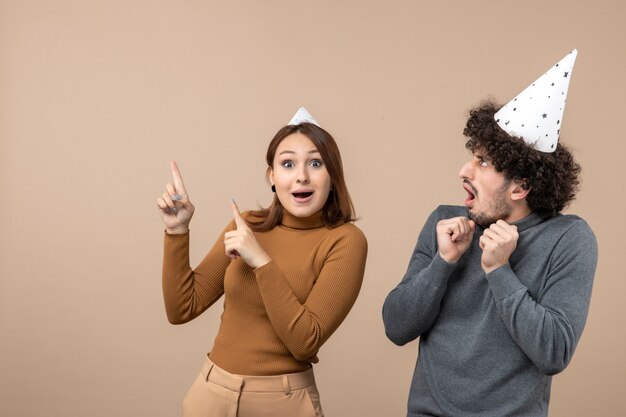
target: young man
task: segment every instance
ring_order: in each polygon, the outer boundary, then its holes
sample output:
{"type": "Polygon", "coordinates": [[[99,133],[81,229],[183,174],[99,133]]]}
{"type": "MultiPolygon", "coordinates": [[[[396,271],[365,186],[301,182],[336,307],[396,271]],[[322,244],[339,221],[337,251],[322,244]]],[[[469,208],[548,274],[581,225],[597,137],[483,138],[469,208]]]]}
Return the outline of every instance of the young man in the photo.
{"type": "Polygon", "coordinates": [[[557,142],[570,75],[576,55],[575,50],[502,109],[491,102],[471,110],[464,132],[472,158],[460,169],[459,176],[467,195],[464,206],[440,206],[430,216],[420,234],[406,274],[399,285],[388,296],[382,308],[386,334],[396,344],[403,345],[419,337],[419,355],[412,382],[408,405],[408,416],[547,416],[552,375],[561,372],[570,361],[585,324],[597,260],[597,242],[587,223],[578,216],[559,214],[576,195],[580,167],[566,148],[557,142]],[[551,96],[548,104],[539,103],[541,96],[551,96]]]}

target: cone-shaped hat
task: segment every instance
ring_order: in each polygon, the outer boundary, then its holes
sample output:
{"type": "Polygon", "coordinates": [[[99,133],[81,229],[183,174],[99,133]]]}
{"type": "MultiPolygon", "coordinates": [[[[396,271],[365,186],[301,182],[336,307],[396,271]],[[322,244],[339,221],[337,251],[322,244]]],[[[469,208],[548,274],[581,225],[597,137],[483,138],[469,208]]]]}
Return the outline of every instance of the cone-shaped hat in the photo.
{"type": "Polygon", "coordinates": [[[543,152],[555,152],[559,136],[572,71],[577,54],[575,49],[533,83],[500,109],[493,117],[501,128],[511,135],[521,137],[530,145],[543,152]]]}

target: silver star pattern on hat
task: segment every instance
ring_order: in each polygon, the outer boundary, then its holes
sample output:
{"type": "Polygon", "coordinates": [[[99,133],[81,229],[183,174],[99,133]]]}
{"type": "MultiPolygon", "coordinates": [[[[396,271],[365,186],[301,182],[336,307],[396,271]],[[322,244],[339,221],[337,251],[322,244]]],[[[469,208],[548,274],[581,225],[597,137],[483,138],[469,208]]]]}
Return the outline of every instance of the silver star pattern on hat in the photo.
{"type": "Polygon", "coordinates": [[[289,125],[298,125],[302,123],[310,123],[315,125],[321,127],[317,121],[313,117],[304,107],[300,107],[294,115],[288,124],[289,125]]]}
{"type": "Polygon", "coordinates": [[[568,90],[570,80],[577,53],[576,48],[533,83],[500,109],[493,117],[501,128],[511,135],[523,138],[528,144],[540,151],[549,153],[555,151],[558,142],[568,90]]]}

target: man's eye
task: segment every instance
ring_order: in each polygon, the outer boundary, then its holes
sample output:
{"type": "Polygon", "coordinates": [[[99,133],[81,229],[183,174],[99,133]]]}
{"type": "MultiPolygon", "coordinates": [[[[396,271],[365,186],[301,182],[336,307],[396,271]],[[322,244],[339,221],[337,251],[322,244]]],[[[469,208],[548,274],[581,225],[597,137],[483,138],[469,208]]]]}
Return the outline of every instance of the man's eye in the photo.
{"type": "Polygon", "coordinates": [[[480,165],[483,167],[487,167],[489,165],[486,161],[482,160],[480,160],[480,165]]]}

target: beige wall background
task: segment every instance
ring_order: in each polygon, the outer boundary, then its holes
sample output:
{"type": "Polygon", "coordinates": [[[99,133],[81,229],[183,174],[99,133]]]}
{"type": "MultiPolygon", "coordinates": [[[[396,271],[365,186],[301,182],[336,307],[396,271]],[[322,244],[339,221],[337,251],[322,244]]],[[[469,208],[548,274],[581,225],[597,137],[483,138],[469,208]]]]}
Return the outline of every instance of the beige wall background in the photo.
{"type": "Polygon", "coordinates": [[[625,347],[623,256],[625,185],[623,131],[626,63],[626,7],[622,1],[387,1],[342,1],[0,0],[0,184],[2,189],[0,271],[0,416],[178,416],[180,404],[215,336],[222,307],[216,306],[189,325],[169,326],[162,305],[160,278],[163,229],[154,204],[170,177],[168,160],[177,159],[197,209],[192,225],[192,262],[198,263],[229,219],[228,197],[236,197],[242,210],[269,203],[271,194],[264,178],[264,153],[269,140],[302,104],[338,139],[344,160],[348,183],[370,246],[365,282],[359,300],[345,323],[322,349],[316,371],[327,416],[401,416],[405,414],[408,389],[417,352],[417,341],[399,349],[385,338],[380,313],[383,299],[404,273],[418,233],[429,213],[440,203],[461,203],[465,195],[455,174],[467,156],[461,135],[467,109],[490,95],[505,103],[573,48],[579,48],[562,133],[583,166],[583,189],[569,210],[589,221],[599,239],[600,259],[587,328],[569,368],[554,379],[550,416],[625,416],[623,354],[625,347]]]}

